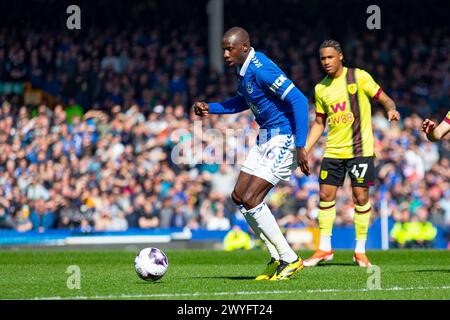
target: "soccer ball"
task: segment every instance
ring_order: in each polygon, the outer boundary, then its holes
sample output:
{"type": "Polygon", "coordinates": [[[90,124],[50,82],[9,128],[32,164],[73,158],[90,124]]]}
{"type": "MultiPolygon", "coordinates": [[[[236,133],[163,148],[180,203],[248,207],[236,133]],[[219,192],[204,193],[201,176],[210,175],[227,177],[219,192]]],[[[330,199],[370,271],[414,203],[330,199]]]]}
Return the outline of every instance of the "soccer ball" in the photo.
{"type": "Polygon", "coordinates": [[[144,280],[149,281],[155,281],[163,277],[166,272],[168,268],[168,260],[166,255],[160,249],[151,247],[141,250],[135,258],[135,270],[138,276],[144,280]]]}

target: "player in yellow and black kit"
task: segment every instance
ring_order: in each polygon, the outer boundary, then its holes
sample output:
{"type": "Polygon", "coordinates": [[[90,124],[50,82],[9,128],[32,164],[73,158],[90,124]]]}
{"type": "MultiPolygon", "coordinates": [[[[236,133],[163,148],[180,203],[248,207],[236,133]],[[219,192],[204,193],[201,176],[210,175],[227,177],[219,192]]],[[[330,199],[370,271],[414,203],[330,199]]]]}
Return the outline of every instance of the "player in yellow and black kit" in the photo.
{"type": "Polygon", "coordinates": [[[370,101],[374,99],[383,105],[387,113],[388,120],[399,120],[400,116],[396,109],[395,103],[380,87],[366,71],[356,68],[348,68],[343,66],[343,54],[340,44],[333,40],[325,40],[320,47],[320,61],[327,75],[322,81],[315,86],[316,118],[308,136],[306,144],[306,151],[311,150],[323,133],[327,123],[329,128],[325,152],[320,171],[320,200],[318,217],[320,229],[320,243],[319,250],[310,258],[304,261],[304,266],[315,266],[321,261],[333,259],[333,252],[331,246],[332,227],[336,216],[335,198],[338,187],[342,186],[347,172],[351,179],[355,210],[354,219],[356,235],[356,245],[354,259],[360,266],[367,267],[371,265],[365,253],[365,244],[370,219],[371,207],[369,200],[369,187],[373,185],[375,180],[374,159],[374,139],[372,130],[371,107],[370,101]]]}

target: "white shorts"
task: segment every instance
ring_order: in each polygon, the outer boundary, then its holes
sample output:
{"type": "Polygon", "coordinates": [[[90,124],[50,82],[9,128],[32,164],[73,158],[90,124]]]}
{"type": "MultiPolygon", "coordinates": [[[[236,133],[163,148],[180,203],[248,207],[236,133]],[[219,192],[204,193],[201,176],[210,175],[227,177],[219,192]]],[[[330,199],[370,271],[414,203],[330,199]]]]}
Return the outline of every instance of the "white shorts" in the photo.
{"type": "Polygon", "coordinates": [[[248,157],[242,164],[241,171],[261,178],[275,185],[281,180],[288,181],[292,173],[297,168],[296,149],[294,141],[294,135],[278,135],[272,138],[268,141],[259,145],[255,144],[250,151],[248,157]]]}

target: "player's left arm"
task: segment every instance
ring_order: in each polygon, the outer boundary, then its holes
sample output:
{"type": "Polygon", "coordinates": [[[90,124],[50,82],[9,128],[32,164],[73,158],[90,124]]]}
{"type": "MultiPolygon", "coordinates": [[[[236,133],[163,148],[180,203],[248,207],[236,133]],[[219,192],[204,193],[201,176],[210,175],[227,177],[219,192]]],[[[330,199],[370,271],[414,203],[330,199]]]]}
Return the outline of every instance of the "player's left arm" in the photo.
{"type": "Polygon", "coordinates": [[[396,105],[392,98],[391,98],[383,91],[381,91],[379,95],[375,100],[381,103],[386,111],[387,117],[389,121],[399,121],[400,119],[400,114],[396,109],[396,105]]]}
{"type": "Polygon", "coordinates": [[[297,161],[300,168],[304,174],[309,175],[310,172],[307,159],[307,153],[305,149],[306,140],[308,132],[308,100],[298,88],[294,84],[275,64],[259,71],[256,75],[257,82],[266,92],[270,91],[279,98],[284,101],[285,101],[291,106],[294,118],[295,126],[295,143],[297,151],[297,161]]]}
{"type": "Polygon", "coordinates": [[[362,84],[364,92],[371,98],[378,102],[382,104],[386,112],[389,121],[396,121],[400,120],[400,113],[396,109],[396,105],[393,99],[388,96],[382,89],[374,80],[370,74],[363,70],[359,70],[358,78],[360,79],[360,83],[362,84]]]}

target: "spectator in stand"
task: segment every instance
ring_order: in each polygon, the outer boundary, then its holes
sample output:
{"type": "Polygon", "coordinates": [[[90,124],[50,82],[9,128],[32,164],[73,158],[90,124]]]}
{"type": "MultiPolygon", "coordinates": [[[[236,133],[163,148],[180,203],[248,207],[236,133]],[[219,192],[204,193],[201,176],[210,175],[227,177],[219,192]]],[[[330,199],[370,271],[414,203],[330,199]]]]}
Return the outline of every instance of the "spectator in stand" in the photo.
{"type": "Polygon", "coordinates": [[[0,229],[13,229],[14,227],[14,223],[13,219],[11,215],[7,214],[7,210],[2,206],[0,206],[0,229]]]}
{"type": "MultiPolygon", "coordinates": [[[[229,200],[221,191],[221,179],[238,172],[238,166],[231,164],[222,164],[216,173],[210,174],[207,167],[171,163],[171,152],[176,144],[157,137],[166,137],[179,128],[179,120],[172,119],[172,113],[163,114],[159,119],[171,119],[158,129],[148,125],[150,117],[143,112],[143,121],[127,129],[128,113],[139,114],[134,105],[128,109],[116,108],[111,116],[97,111],[89,112],[70,126],[63,106],[56,106],[52,113],[41,107],[40,118],[29,118],[26,109],[19,109],[17,114],[11,114],[10,104],[4,103],[0,123],[2,130],[1,137],[14,131],[18,132],[17,138],[0,140],[2,150],[10,150],[0,154],[1,165],[6,169],[0,172],[0,193],[8,203],[6,215],[21,226],[21,230],[27,229],[27,220],[21,212],[21,206],[31,206],[38,229],[44,214],[35,210],[34,201],[38,201],[51,211],[56,223],[45,225],[71,229],[90,226],[99,230],[122,230],[135,227],[168,227],[172,225],[211,228],[216,220],[236,221],[236,212],[229,208],[229,200]],[[78,154],[60,143],[66,139],[67,143],[73,143],[74,135],[69,135],[69,127],[76,132],[77,127],[89,128],[93,135],[98,134],[96,139],[88,139],[78,154]],[[145,222],[145,214],[141,213],[146,202],[151,203],[158,214],[145,222]],[[41,149],[45,150],[46,162],[32,163],[43,157],[41,149]],[[216,207],[223,207],[223,213],[217,213],[216,207]],[[123,138],[133,142],[123,144],[123,138]],[[42,135],[35,134],[43,128],[42,135]],[[25,156],[31,154],[36,151],[36,156],[25,156]]],[[[449,188],[448,160],[442,157],[445,152],[445,142],[433,144],[436,148],[430,149],[430,144],[420,132],[421,119],[415,114],[402,121],[403,130],[382,131],[378,127],[374,128],[377,158],[376,169],[380,183],[376,185],[373,202],[378,204],[379,188],[381,184],[387,187],[387,196],[394,206],[407,202],[413,211],[416,206],[425,206],[429,212],[428,219],[445,230],[449,224],[446,201],[449,188]]],[[[324,147],[323,141],[319,141],[316,149],[311,153],[312,175],[307,178],[298,173],[294,174],[290,183],[280,185],[268,197],[268,203],[278,218],[292,217],[279,223],[286,226],[315,226],[316,207],[308,205],[313,197],[317,197],[318,160],[324,147]]],[[[236,128],[235,121],[248,125],[247,130],[251,130],[248,114],[243,114],[231,121],[227,119],[205,119],[206,126],[236,128]]],[[[337,225],[344,225],[351,221],[349,198],[344,196],[347,191],[345,185],[338,208],[337,225]]],[[[379,214],[379,205],[375,205],[373,221],[379,214]]],[[[227,143],[233,146],[232,137],[227,137],[227,143]]],[[[249,147],[234,144],[236,149],[249,147]]],[[[211,146],[203,143],[202,150],[211,146]]]]}
{"type": "Polygon", "coordinates": [[[25,205],[15,214],[14,219],[15,230],[19,232],[24,232],[29,231],[33,229],[33,225],[29,218],[29,209],[28,205],[25,205]]]}
{"type": "MultiPolygon", "coordinates": [[[[47,231],[48,229],[52,228],[55,221],[55,213],[50,210],[51,206],[46,205],[45,199],[37,199],[35,201],[30,214],[30,221],[32,222],[34,231],[43,232],[47,231]]],[[[50,205],[50,202],[46,203],[50,205]]]]}

